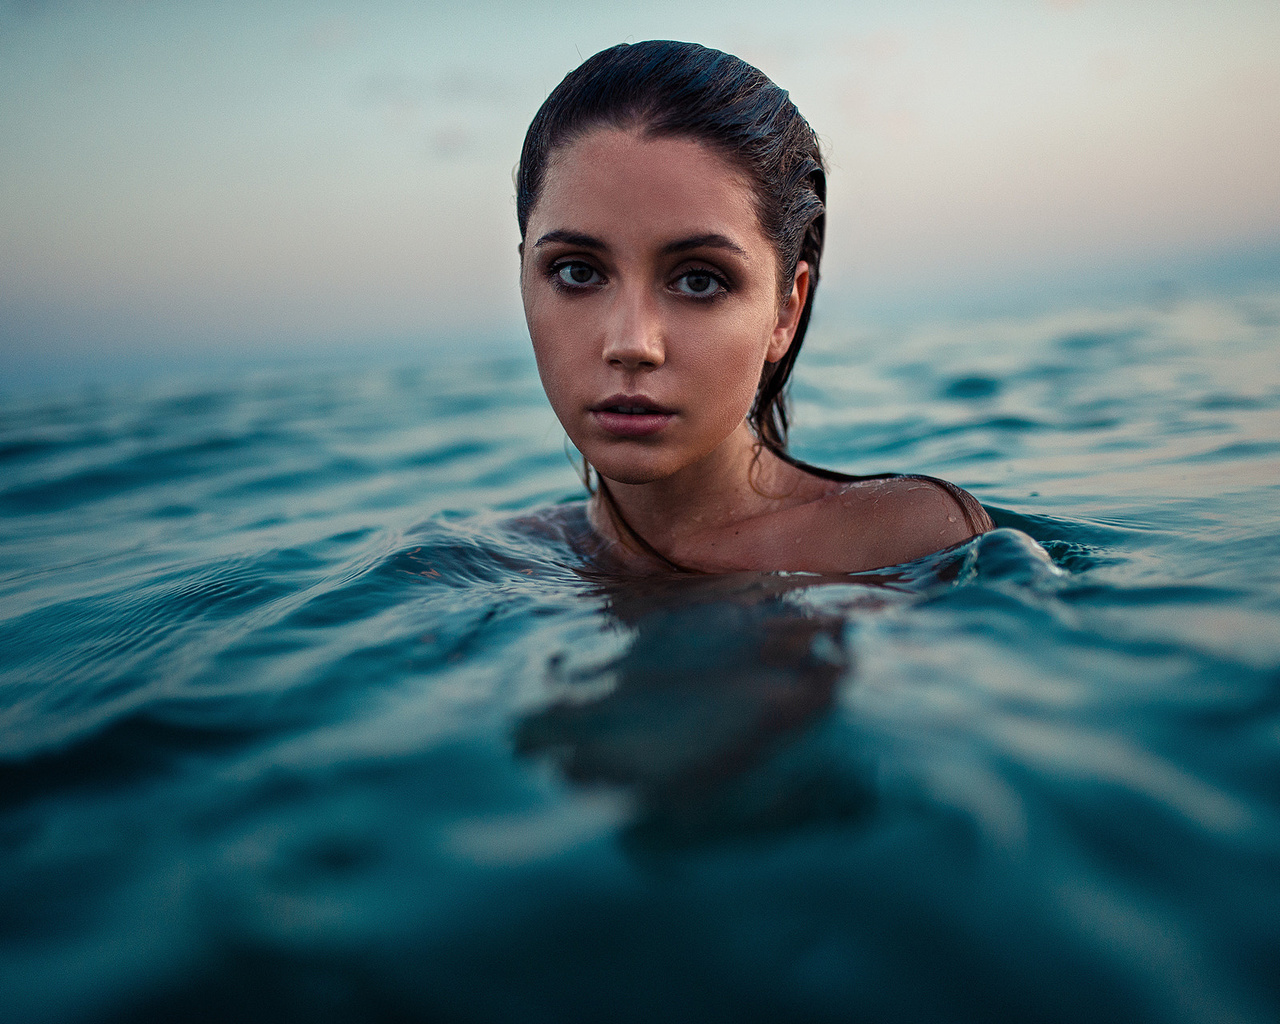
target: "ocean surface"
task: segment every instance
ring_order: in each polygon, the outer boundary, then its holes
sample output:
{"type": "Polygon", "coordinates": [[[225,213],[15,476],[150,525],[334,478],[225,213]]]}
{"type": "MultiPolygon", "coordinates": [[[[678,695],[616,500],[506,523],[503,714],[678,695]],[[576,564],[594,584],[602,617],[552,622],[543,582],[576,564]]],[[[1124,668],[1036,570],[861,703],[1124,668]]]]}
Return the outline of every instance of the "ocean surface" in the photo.
{"type": "Polygon", "coordinates": [[[590,562],[579,485],[527,354],[433,351],[399,365],[261,370],[0,398],[0,1018],[4,1021],[568,1021],[1271,1022],[1280,1010],[1280,292],[931,328],[847,331],[820,319],[796,372],[794,451],[812,462],[851,472],[922,471],[958,481],[990,508],[999,529],[960,548],[890,571],[850,577],[749,574],[687,579],[619,580],[590,562]]]}

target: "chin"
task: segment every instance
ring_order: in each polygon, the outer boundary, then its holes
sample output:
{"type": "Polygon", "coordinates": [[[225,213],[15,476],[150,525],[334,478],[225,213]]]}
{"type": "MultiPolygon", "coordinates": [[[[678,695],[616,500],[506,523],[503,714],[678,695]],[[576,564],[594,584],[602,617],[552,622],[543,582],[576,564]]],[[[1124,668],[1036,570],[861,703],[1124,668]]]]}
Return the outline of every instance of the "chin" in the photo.
{"type": "Polygon", "coordinates": [[[652,483],[672,475],[673,469],[663,465],[657,460],[611,457],[607,455],[599,459],[586,457],[588,462],[598,473],[609,481],[623,484],[636,485],[652,483]]]}
{"type": "Polygon", "coordinates": [[[632,485],[639,485],[648,484],[662,479],[671,474],[656,472],[646,472],[638,470],[620,470],[602,469],[592,462],[593,467],[599,475],[605,478],[610,482],[632,485]]]}

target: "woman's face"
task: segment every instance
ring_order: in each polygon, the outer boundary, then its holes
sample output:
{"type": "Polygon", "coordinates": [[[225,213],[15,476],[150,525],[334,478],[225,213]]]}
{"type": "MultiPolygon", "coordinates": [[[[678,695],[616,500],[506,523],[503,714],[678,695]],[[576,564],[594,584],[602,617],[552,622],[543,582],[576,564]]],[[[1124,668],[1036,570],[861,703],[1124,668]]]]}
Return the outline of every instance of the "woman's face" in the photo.
{"type": "Polygon", "coordinates": [[[522,249],[521,286],[525,312],[543,384],[551,404],[575,447],[606,479],[639,484],[667,478],[745,439],[745,423],[765,361],[781,359],[791,341],[808,286],[808,268],[801,262],[790,297],[779,303],[777,255],[758,225],[750,186],[733,165],[701,143],[679,138],[645,138],[637,132],[601,128],[556,151],[548,165],[541,194],[529,220],[522,249]]]}

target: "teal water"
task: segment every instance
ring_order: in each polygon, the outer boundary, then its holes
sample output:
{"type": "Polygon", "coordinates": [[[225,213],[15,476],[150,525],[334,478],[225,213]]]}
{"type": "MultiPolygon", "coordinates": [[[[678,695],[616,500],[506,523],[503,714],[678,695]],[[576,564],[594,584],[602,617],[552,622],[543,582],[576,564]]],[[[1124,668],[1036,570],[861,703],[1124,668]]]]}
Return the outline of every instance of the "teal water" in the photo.
{"type": "Polygon", "coordinates": [[[923,471],[961,482],[992,509],[1000,529],[959,549],[893,571],[843,578],[745,574],[697,580],[620,580],[593,567],[576,480],[528,357],[436,352],[413,367],[273,371],[3,400],[0,418],[0,984],[5,1021],[1257,1021],[1280,1015],[1280,295],[892,333],[847,333],[822,322],[797,370],[795,451],[846,472],[923,471]]]}

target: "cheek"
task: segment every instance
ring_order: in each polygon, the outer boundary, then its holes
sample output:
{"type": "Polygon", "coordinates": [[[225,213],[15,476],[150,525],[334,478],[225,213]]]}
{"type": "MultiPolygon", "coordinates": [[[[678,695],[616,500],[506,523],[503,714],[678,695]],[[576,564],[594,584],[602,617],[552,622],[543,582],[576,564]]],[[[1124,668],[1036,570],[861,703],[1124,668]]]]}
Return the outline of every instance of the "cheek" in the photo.
{"type": "Polygon", "coordinates": [[[563,422],[566,414],[578,404],[574,397],[578,383],[583,377],[580,365],[580,356],[575,351],[575,336],[560,317],[546,315],[544,310],[540,313],[536,304],[526,305],[526,319],[542,386],[553,409],[563,422]]]}
{"type": "Polygon", "coordinates": [[[556,317],[549,314],[548,304],[535,297],[531,298],[527,289],[521,288],[526,322],[534,352],[540,367],[546,362],[553,362],[558,354],[563,348],[563,339],[559,337],[561,325],[556,317]]]}
{"type": "Polygon", "coordinates": [[[706,383],[707,395],[713,398],[717,415],[736,425],[749,411],[755,395],[763,367],[767,341],[755,319],[742,318],[747,322],[734,322],[717,331],[714,339],[703,337],[709,342],[713,340],[718,343],[700,345],[692,358],[697,360],[697,376],[706,383]]]}
{"type": "Polygon", "coordinates": [[[554,399],[553,389],[558,393],[572,386],[574,381],[581,378],[581,373],[573,370],[582,361],[575,349],[574,338],[565,331],[562,325],[532,322],[528,325],[536,362],[548,395],[554,399]]]}

